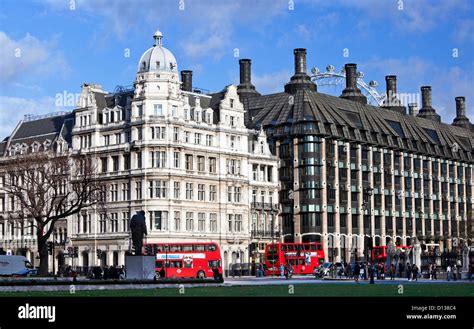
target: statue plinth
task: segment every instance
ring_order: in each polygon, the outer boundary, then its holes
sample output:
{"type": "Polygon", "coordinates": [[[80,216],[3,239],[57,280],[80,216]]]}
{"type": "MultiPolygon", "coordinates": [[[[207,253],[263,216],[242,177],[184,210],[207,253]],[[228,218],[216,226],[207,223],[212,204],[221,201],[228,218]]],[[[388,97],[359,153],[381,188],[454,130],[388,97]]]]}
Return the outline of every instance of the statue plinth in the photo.
{"type": "Polygon", "coordinates": [[[156,274],[155,271],[155,256],[146,256],[130,255],[125,257],[125,263],[126,273],[127,279],[136,280],[153,280],[156,274]]]}

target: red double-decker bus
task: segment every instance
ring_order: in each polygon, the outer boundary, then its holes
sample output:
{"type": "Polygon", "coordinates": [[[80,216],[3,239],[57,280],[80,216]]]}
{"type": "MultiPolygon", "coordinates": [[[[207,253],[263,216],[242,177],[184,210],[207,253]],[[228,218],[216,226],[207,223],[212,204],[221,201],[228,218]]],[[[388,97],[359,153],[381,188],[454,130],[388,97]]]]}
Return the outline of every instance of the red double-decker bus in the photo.
{"type": "Polygon", "coordinates": [[[280,267],[281,265],[285,266],[289,262],[292,266],[295,274],[313,274],[313,270],[319,266],[320,264],[324,262],[324,251],[321,243],[278,243],[276,244],[267,244],[265,253],[266,275],[268,276],[281,274],[280,267]]]}
{"type": "MultiPolygon", "coordinates": [[[[371,261],[373,262],[382,263],[386,262],[387,258],[387,246],[373,246],[371,254],[371,261]]],[[[402,251],[400,252],[405,253],[409,251],[412,247],[410,246],[396,246],[396,249],[402,251]]]]}
{"type": "Polygon", "coordinates": [[[197,243],[170,243],[148,244],[144,244],[145,254],[154,254],[156,257],[156,264],[155,269],[158,274],[163,269],[166,278],[204,278],[208,277],[212,278],[214,275],[214,269],[218,270],[220,276],[222,276],[222,264],[221,255],[218,244],[214,243],[197,243]]]}

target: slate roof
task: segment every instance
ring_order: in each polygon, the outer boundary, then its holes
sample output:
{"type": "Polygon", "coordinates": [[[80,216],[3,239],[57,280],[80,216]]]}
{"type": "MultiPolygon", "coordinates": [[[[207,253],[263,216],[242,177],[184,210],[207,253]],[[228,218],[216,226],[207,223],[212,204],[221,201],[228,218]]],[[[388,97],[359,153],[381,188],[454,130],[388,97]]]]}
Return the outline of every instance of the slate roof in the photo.
{"type": "Polygon", "coordinates": [[[275,137],[283,137],[289,134],[293,136],[312,134],[350,140],[439,157],[457,159],[469,162],[474,162],[474,134],[471,130],[442,123],[427,119],[404,114],[388,109],[373,106],[320,93],[310,89],[301,88],[290,94],[285,92],[268,95],[242,98],[246,112],[246,122],[250,128],[265,128],[269,134],[275,137]],[[453,152],[453,147],[455,143],[460,147],[459,152],[453,152]]]}

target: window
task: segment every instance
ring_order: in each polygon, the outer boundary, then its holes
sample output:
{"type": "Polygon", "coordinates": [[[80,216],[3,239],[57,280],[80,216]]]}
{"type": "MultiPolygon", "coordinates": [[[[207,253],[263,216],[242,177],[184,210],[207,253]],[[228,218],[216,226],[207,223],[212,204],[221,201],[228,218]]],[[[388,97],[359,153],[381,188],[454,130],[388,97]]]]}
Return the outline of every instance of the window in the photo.
{"type": "Polygon", "coordinates": [[[162,198],[167,198],[167,181],[161,180],[157,180],[155,181],[150,181],[149,184],[149,197],[152,198],[154,197],[159,199],[162,198]]]}
{"type": "Polygon", "coordinates": [[[193,225],[193,212],[186,212],[186,230],[189,231],[193,231],[194,226],[193,225]]]}
{"type": "Polygon", "coordinates": [[[233,231],[233,216],[235,215],[231,214],[228,214],[228,231],[231,232],[233,231]]]}
{"type": "Polygon", "coordinates": [[[138,105],[137,108],[137,114],[138,116],[142,116],[143,114],[143,107],[142,105],[138,105]]]}
{"type": "Polygon", "coordinates": [[[228,160],[227,161],[227,173],[230,174],[236,175],[240,173],[240,160],[232,159],[228,160]]]}
{"type": "Polygon", "coordinates": [[[216,173],[216,158],[210,157],[209,160],[209,172],[212,173],[216,173]]]}
{"type": "Polygon", "coordinates": [[[172,105],[172,114],[173,118],[177,118],[178,116],[178,107],[176,105],[172,105]]]}
{"type": "Polygon", "coordinates": [[[162,108],[162,104],[154,104],[154,115],[157,116],[162,116],[163,114],[162,108]]]}
{"type": "Polygon", "coordinates": [[[105,233],[106,231],[106,221],[105,214],[100,214],[99,217],[99,232],[101,233],[105,233]]]}
{"type": "Polygon", "coordinates": [[[119,157],[117,156],[112,156],[113,170],[114,171],[119,171],[119,157]]]}
{"type": "Polygon", "coordinates": [[[173,140],[176,142],[180,141],[179,140],[179,129],[178,127],[174,127],[173,130],[173,140]]]}
{"type": "Polygon", "coordinates": [[[216,185],[210,185],[209,188],[209,201],[216,201],[217,187],[216,185]]]}
{"type": "Polygon", "coordinates": [[[130,155],[129,154],[125,154],[123,157],[124,167],[123,165],[124,170],[130,170],[131,163],[130,159],[130,155]]]}
{"type": "Polygon", "coordinates": [[[241,187],[234,187],[234,202],[236,203],[240,203],[241,199],[241,187]]]}
{"type": "Polygon", "coordinates": [[[151,211],[150,214],[151,227],[152,227],[156,230],[166,230],[167,228],[168,212],[166,211],[151,211]]]}
{"type": "Polygon", "coordinates": [[[185,166],[186,170],[193,170],[193,156],[189,154],[186,154],[185,157],[185,166]]]}
{"type": "Polygon", "coordinates": [[[115,144],[121,144],[121,133],[116,133],[115,136],[115,144]]]}
{"type": "Polygon", "coordinates": [[[192,200],[193,198],[193,183],[186,183],[186,199],[188,200],[192,200]]]}
{"type": "Polygon", "coordinates": [[[227,189],[227,196],[228,194],[227,200],[228,202],[232,202],[232,188],[233,190],[232,186],[228,186],[227,189]]]}
{"type": "Polygon", "coordinates": [[[205,213],[198,213],[198,231],[200,232],[204,232],[205,230],[205,213]]]}
{"type": "Polygon", "coordinates": [[[166,137],[166,128],[164,127],[151,127],[151,138],[154,139],[164,140],[166,137]]]}
{"type": "Polygon", "coordinates": [[[140,169],[141,169],[143,165],[142,162],[142,152],[136,152],[137,168],[140,169]]]}
{"type": "Polygon", "coordinates": [[[234,99],[230,99],[230,107],[233,108],[234,108],[234,99]]]}
{"type": "Polygon", "coordinates": [[[106,157],[102,158],[101,159],[101,171],[102,173],[106,173],[108,170],[108,158],[106,157]]]}
{"type": "Polygon", "coordinates": [[[180,166],[180,153],[178,152],[174,152],[174,157],[173,161],[174,165],[174,168],[179,168],[180,166]]]}
{"type": "Polygon", "coordinates": [[[111,232],[118,232],[118,213],[111,213],[110,215],[111,219],[110,220],[110,224],[111,232]]]}
{"type": "Polygon", "coordinates": [[[110,201],[115,202],[113,201],[118,201],[118,184],[111,184],[110,187],[110,201]]]}
{"type": "Polygon", "coordinates": [[[122,199],[123,201],[127,201],[130,200],[130,187],[129,183],[122,183],[122,199]]]}
{"type": "Polygon", "coordinates": [[[258,180],[258,164],[253,164],[252,167],[252,172],[253,180],[256,181],[258,180]]]}
{"type": "Polygon", "coordinates": [[[175,199],[179,199],[180,197],[180,182],[174,182],[174,197],[175,199]]]}
{"type": "Polygon", "coordinates": [[[104,142],[104,146],[109,146],[110,144],[110,135],[105,135],[103,136],[104,142]]]}
{"type": "Polygon", "coordinates": [[[190,132],[186,131],[185,132],[185,142],[188,143],[190,142],[190,132]]]}
{"type": "Polygon", "coordinates": [[[217,214],[215,213],[210,213],[209,216],[210,222],[210,226],[209,228],[210,232],[217,232],[217,214]]]}
{"type": "Polygon", "coordinates": [[[175,211],[174,214],[174,230],[178,232],[181,230],[181,222],[180,211],[175,211]]]}
{"type": "MultiPolygon", "coordinates": [[[[128,212],[122,212],[122,231],[125,232],[129,231],[129,223],[130,213],[128,212]]],[[[90,214],[89,216],[89,222],[90,220],[90,214]]],[[[90,228],[90,223],[89,226],[90,228]]]]}
{"type": "Polygon", "coordinates": [[[143,130],[140,126],[138,129],[137,127],[137,140],[142,140],[143,138],[143,130]]]}
{"type": "Polygon", "coordinates": [[[141,181],[137,181],[135,184],[135,188],[136,198],[138,200],[142,199],[142,183],[141,181]]]}
{"type": "Polygon", "coordinates": [[[213,146],[213,136],[211,135],[206,135],[206,146],[213,146]]]}
{"type": "Polygon", "coordinates": [[[203,184],[198,184],[198,201],[205,201],[205,185],[203,184]]]}
{"type": "Polygon", "coordinates": [[[198,171],[202,171],[201,172],[205,171],[205,160],[204,156],[198,156],[197,159],[198,171]]]}
{"type": "Polygon", "coordinates": [[[201,134],[199,133],[195,133],[194,138],[194,143],[198,145],[202,144],[201,143],[201,134]]]}
{"type": "Polygon", "coordinates": [[[242,215],[240,214],[236,214],[234,218],[235,220],[235,231],[237,232],[241,232],[242,230],[242,215]]]}
{"type": "Polygon", "coordinates": [[[150,157],[151,167],[154,168],[164,168],[166,165],[166,152],[164,151],[151,151],[150,153],[150,157]]]}

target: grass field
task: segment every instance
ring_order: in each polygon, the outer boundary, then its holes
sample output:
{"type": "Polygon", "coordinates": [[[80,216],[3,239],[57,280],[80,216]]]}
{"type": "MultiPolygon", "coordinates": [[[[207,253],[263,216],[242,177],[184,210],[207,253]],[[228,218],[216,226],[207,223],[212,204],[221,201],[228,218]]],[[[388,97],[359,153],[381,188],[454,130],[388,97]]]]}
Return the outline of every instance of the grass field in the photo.
{"type": "Polygon", "coordinates": [[[105,290],[83,291],[76,291],[73,295],[69,291],[39,292],[0,292],[0,297],[118,297],[238,297],[290,297],[294,296],[307,297],[315,296],[322,297],[350,297],[369,296],[404,297],[423,296],[434,297],[455,296],[474,297],[474,284],[408,284],[400,286],[387,284],[381,285],[311,284],[298,284],[293,286],[282,285],[250,286],[213,287],[175,288],[147,289],[105,290]]]}

